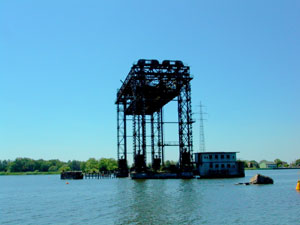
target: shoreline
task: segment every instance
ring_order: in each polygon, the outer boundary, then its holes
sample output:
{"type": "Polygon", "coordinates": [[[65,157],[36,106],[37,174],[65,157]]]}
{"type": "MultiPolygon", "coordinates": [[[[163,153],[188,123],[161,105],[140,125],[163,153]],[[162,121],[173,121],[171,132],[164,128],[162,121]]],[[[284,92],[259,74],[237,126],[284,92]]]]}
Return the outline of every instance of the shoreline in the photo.
{"type": "Polygon", "coordinates": [[[279,170],[294,169],[300,169],[300,168],[294,167],[296,168],[243,168],[246,170],[279,170]]]}
{"type": "MultiPolygon", "coordinates": [[[[29,175],[59,175],[62,173],[58,171],[56,172],[0,172],[0,176],[9,176],[14,175],[12,176],[29,175]]],[[[245,170],[287,170],[296,169],[300,169],[300,168],[245,168],[245,170]]]]}
{"type": "Polygon", "coordinates": [[[13,175],[19,176],[20,175],[58,175],[62,172],[0,172],[0,176],[13,175]]]}

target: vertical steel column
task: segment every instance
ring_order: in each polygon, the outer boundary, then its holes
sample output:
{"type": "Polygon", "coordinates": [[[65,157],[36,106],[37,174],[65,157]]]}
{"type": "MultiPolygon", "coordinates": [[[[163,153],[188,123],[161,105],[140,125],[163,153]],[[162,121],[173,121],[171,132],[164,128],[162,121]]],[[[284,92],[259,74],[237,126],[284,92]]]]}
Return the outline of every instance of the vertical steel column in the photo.
{"type": "Polygon", "coordinates": [[[163,108],[161,108],[159,112],[159,114],[160,120],[159,118],[160,124],[160,142],[161,144],[160,151],[162,162],[163,167],[164,165],[164,139],[163,124],[164,124],[163,121],[163,108]]]}
{"type": "Polygon", "coordinates": [[[151,150],[152,164],[154,163],[155,153],[155,138],[154,123],[154,114],[155,114],[155,113],[150,116],[151,118],[151,150]]]}
{"type": "Polygon", "coordinates": [[[193,136],[192,135],[192,123],[193,123],[192,119],[191,96],[191,90],[189,81],[185,82],[178,96],[178,108],[179,142],[179,150],[180,154],[179,159],[181,169],[184,169],[191,168],[192,164],[193,143],[192,140],[193,136]]]}
{"type": "Polygon", "coordinates": [[[136,116],[137,115],[133,114],[132,119],[132,128],[133,136],[132,134],[133,138],[133,159],[134,161],[136,156],[137,150],[137,141],[136,122],[137,118],[136,120],[136,116]]]}
{"type": "Polygon", "coordinates": [[[118,152],[117,150],[118,158],[118,172],[116,176],[119,177],[127,177],[128,175],[127,156],[127,145],[126,126],[126,111],[125,113],[126,106],[126,102],[119,102],[117,105],[117,142],[118,152]]]}
{"type": "Polygon", "coordinates": [[[117,104],[117,148],[118,148],[117,152],[118,156],[118,160],[121,159],[126,159],[126,138],[126,130],[125,132],[126,126],[126,119],[124,109],[124,105],[120,104],[117,104]]]}
{"type": "Polygon", "coordinates": [[[123,103],[123,123],[124,131],[123,135],[124,143],[124,158],[126,161],[127,163],[127,133],[126,118],[126,99],[123,103]]]}
{"type": "Polygon", "coordinates": [[[137,147],[138,155],[140,155],[141,151],[141,137],[140,139],[141,135],[141,131],[140,133],[141,127],[141,120],[140,115],[137,115],[137,135],[136,135],[138,144],[137,147]]]}
{"type": "Polygon", "coordinates": [[[181,91],[177,98],[178,100],[178,121],[179,137],[179,164],[181,168],[182,166],[182,155],[184,147],[183,134],[183,121],[182,110],[183,112],[182,100],[181,91]]]}
{"type": "Polygon", "coordinates": [[[163,160],[162,151],[163,146],[162,138],[161,113],[161,109],[157,110],[159,111],[153,113],[151,116],[151,137],[152,157],[152,168],[155,170],[159,170],[161,165],[163,165],[163,163],[162,158],[163,160]]]}
{"type": "Polygon", "coordinates": [[[139,154],[140,150],[140,140],[139,142],[140,131],[139,133],[140,128],[139,115],[136,114],[136,109],[137,105],[136,104],[138,96],[137,95],[136,91],[137,85],[137,81],[135,80],[133,80],[131,84],[133,100],[132,98],[132,119],[133,145],[133,161],[136,168],[137,164],[137,158],[139,154]]]}
{"type": "Polygon", "coordinates": [[[120,121],[119,117],[120,111],[120,104],[117,104],[117,158],[119,161],[120,157],[120,121]]]}
{"type": "Polygon", "coordinates": [[[141,117],[142,121],[141,119],[142,135],[142,152],[144,160],[144,164],[146,165],[146,159],[147,155],[146,146],[146,123],[145,106],[145,99],[143,96],[142,101],[142,113],[141,117]]]}
{"type": "Polygon", "coordinates": [[[193,141],[192,124],[193,124],[192,113],[191,95],[191,86],[190,82],[188,82],[185,87],[186,87],[186,92],[185,90],[187,105],[187,118],[188,142],[188,150],[191,156],[191,161],[194,161],[192,160],[193,154],[193,141]]]}

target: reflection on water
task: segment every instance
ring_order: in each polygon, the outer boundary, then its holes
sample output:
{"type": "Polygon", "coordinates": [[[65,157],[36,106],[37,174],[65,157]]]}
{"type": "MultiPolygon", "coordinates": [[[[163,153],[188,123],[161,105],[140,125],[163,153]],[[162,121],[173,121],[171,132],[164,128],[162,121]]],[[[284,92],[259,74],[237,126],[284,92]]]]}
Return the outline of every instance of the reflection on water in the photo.
{"type": "Polygon", "coordinates": [[[226,179],[198,180],[148,180],[112,179],[92,180],[70,181],[68,185],[57,176],[0,176],[0,224],[299,224],[300,193],[295,190],[296,184],[299,177],[299,170],[272,170],[260,172],[273,178],[275,185],[257,186],[236,186],[235,183],[248,181],[257,171],[246,171],[246,178],[226,179]]]}

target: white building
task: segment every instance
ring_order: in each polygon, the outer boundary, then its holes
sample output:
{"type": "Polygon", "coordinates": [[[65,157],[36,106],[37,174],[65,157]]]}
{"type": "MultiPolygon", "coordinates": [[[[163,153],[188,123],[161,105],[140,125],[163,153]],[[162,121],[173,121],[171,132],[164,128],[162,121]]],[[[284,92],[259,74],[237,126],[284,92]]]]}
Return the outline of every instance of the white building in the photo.
{"type": "Polygon", "coordinates": [[[274,169],[277,168],[277,164],[274,162],[264,162],[259,164],[260,168],[274,169]]]}
{"type": "Polygon", "coordinates": [[[237,162],[236,159],[236,152],[203,152],[199,153],[195,153],[195,160],[197,168],[199,172],[200,178],[211,178],[218,177],[222,178],[229,177],[243,177],[245,176],[244,171],[244,166],[243,162],[237,162]]]}

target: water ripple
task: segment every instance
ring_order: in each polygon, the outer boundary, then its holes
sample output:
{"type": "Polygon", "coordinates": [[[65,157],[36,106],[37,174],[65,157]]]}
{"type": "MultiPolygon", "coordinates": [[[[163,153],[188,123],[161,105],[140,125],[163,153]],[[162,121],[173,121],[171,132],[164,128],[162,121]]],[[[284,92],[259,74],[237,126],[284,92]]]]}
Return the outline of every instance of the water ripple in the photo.
{"type": "Polygon", "coordinates": [[[16,225],[21,224],[38,224],[42,225],[51,224],[61,224],[65,225],[78,224],[165,224],[299,224],[300,193],[295,191],[295,187],[299,170],[264,171],[265,175],[271,176],[275,181],[275,185],[257,186],[235,186],[234,183],[249,181],[256,171],[247,171],[245,178],[233,179],[205,180],[149,180],[139,181],[128,179],[110,179],[94,180],[70,181],[68,185],[57,176],[0,176],[1,187],[0,192],[0,224],[16,225]]]}

